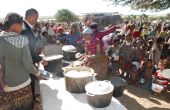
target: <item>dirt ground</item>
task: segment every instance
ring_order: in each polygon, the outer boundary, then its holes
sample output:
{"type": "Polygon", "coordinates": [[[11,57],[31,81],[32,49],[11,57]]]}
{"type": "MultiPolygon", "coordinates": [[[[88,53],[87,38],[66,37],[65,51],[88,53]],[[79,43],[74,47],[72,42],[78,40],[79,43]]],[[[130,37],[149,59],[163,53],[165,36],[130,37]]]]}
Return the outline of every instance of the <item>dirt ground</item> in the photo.
{"type": "Polygon", "coordinates": [[[118,98],[117,98],[127,109],[128,110],[170,110],[170,93],[161,94],[159,95],[155,95],[150,91],[144,89],[136,86],[129,85],[125,88],[124,93],[124,95],[118,98]]]}

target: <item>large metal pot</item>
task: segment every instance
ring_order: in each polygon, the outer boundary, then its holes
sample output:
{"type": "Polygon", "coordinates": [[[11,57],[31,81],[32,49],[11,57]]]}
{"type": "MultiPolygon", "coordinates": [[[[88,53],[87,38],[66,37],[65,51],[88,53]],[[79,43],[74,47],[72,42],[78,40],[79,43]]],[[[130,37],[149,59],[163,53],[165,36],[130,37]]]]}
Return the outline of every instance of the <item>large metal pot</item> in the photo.
{"type": "Polygon", "coordinates": [[[66,45],[62,47],[63,55],[66,60],[71,60],[75,59],[75,55],[77,51],[76,47],[72,45],[66,45]]]}
{"type": "Polygon", "coordinates": [[[62,61],[63,55],[53,55],[49,56],[42,58],[47,61],[48,61],[48,65],[46,67],[45,65],[45,70],[46,70],[52,73],[53,74],[60,76],[60,75],[63,76],[62,65],[62,61]]]}
{"type": "Polygon", "coordinates": [[[110,105],[111,101],[114,88],[112,84],[111,85],[110,81],[105,80],[103,81],[95,81],[88,83],[85,87],[87,97],[88,103],[92,106],[99,108],[108,107],[106,106],[110,105]]]}
{"type": "Polygon", "coordinates": [[[65,81],[66,90],[73,93],[84,93],[85,91],[85,85],[90,82],[94,80],[96,75],[96,73],[94,73],[94,70],[90,68],[86,67],[73,67],[69,68],[64,71],[64,75],[65,81]]]}

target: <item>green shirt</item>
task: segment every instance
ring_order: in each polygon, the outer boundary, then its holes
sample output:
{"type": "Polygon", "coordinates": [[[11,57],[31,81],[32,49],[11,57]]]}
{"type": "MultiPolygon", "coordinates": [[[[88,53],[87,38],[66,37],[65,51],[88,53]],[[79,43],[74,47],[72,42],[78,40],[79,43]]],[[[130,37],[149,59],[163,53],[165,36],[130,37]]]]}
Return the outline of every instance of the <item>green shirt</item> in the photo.
{"type": "MultiPolygon", "coordinates": [[[[24,47],[20,48],[19,48],[13,45],[6,40],[2,37],[0,35],[0,63],[2,64],[3,68],[3,79],[4,83],[8,85],[10,87],[14,87],[23,83],[27,81],[28,80],[30,76],[29,75],[30,73],[35,74],[36,72],[36,70],[33,65],[32,60],[30,53],[28,44],[24,45],[24,47]]],[[[16,37],[18,37],[17,35],[16,37]]]]}

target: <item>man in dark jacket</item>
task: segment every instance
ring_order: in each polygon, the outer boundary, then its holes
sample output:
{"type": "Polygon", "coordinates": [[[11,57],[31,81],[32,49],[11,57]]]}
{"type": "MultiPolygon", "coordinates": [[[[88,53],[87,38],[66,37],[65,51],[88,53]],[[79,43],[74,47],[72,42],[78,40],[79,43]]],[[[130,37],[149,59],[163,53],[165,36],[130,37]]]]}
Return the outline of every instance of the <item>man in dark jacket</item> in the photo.
{"type": "MultiPolygon", "coordinates": [[[[38,17],[38,11],[32,8],[30,9],[28,9],[25,14],[25,18],[23,27],[23,31],[22,34],[27,36],[29,41],[29,47],[31,55],[33,60],[33,65],[34,63],[35,67],[40,63],[44,65],[44,66],[48,64],[47,61],[43,60],[42,57],[39,56],[39,54],[36,49],[37,48],[36,43],[36,39],[34,31],[33,33],[33,28],[37,21],[38,17]]],[[[32,82],[31,81],[31,85],[33,94],[34,101],[35,99],[35,76],[31,74],[30,74],[32,82]]]]}

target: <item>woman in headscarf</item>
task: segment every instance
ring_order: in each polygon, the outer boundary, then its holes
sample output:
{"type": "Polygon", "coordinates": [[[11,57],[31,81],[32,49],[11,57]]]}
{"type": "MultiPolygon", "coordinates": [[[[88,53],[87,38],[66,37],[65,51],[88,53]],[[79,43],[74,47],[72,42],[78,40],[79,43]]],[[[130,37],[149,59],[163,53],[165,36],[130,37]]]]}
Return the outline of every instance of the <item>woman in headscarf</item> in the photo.
{"type": "Polygon", "coordinates": [[[2,73],[1,78],[1,84],[3,81],[3,91],[0,97],[0,110],[31,110],[33,106],[33,98],[30,85],[31,81],[29,74],[32,73],[38,76],[38,72],[34,67],[32,61],[32,60],[29,49],[28,41],[27,37],[20,34],[22,30],[23,22],[23,18],[19,15],[16,13],[8,13],[4,21],[5,31],[0,32],[0,63],[2,67],[1,72],[2,73]]]}

